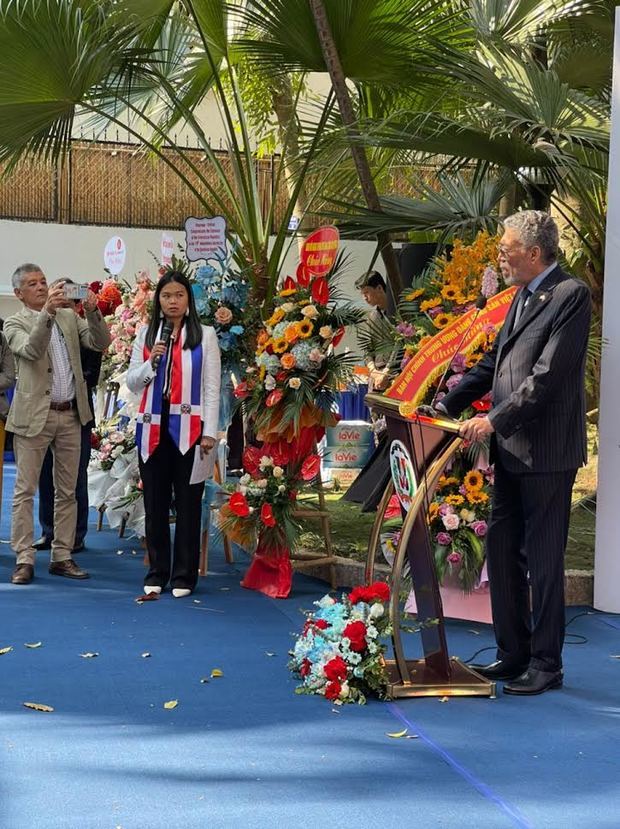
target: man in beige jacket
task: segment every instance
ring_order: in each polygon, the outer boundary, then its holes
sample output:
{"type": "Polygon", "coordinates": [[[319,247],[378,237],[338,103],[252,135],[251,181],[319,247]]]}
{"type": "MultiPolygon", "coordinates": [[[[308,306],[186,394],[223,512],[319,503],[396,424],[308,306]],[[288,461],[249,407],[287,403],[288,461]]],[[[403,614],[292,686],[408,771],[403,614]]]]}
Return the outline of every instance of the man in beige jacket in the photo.
{"type": "Polygon", "coordinates": [[[72,309],[63,307],[66,301],[63,282],[49,288],[44,274],[38,266],[25,263],[11,277],[15,295],[22,301],[24,308],[4,321],[4,334],[15,359],[17,383],[6,427],[13,434],[17,465],[12,517],[11,545],[17,556],[16,567],[11,578],[12,584],[29,584],[34,576],[35,551],[34,546],[33,505],[43,459],[49,446],[54,453],[55,529],[49,570],[51,574],[77,579],[88,578],[88,573],[80,569],[71,558],[76,522],[76,505],[75,492],[79,461],[81,424],[87,423],[91,417],[86,387],[81,368],[80,345],[96,351],[103,351],[110,343],[109,331],[97,307],[95,295],[90,291],[83,303],[87,321],[78,318],[72,309]]]}

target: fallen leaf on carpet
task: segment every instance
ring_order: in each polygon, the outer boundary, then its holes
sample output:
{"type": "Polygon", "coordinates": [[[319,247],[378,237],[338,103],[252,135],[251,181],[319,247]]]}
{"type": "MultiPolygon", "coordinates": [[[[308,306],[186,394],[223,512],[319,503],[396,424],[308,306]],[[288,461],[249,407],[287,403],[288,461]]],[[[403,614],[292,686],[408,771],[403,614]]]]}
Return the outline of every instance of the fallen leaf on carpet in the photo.
{"type": "Polygon", "coordinates": [[[168,710],[172,710],[178,706],[178,700],[171,700],[164,703],[163,707],[168,710]]]}
{"type": "Polygon", "coordinates": [[[407,734],[408,729],[405,728],[404,730],[397,732],[390,732],[386,733],[387,737],[396,739],[405,737],[407,734]]]}
{"type": "Polygon", "coordinates": [[[24,647],[31,649],[36,649],[41,647],[42,646],[42,642],[38,641],[40,642],[32,643],[24,643],[24,647]]]}
{"type": "Polygon", "coordinates": [[[210,680],[209,679],[209,678],[204,677],[200,679],[200,683],[203,684],[208,684],[210,680]]]}
{"type": "Polygon", "coordinates": [[[449,697],[445,696],[441,698],[438,700],[442,703],[445,703],[449,701],[449,697]]]}
{"type": "Polygon", "coordinates": [[[148,593],[150,594],[145,594],[136,598],[135,601],[136,603],[141,604],[145,602],[153,601],[157,601],[160,594],[156,593],[148,593]]]}
{"type": "Polygon", "coordinates": [[[470,629],[467,631],[475,635],[480,635],[480,631],[474,629],[470,629]]]}
{"type": "Polygon", "coordinates": [[[95,658],[99,656],[99,652],[86,652],[84,653],[79,653],[80,657],[85,658],[95,658]]]}
{"type": "Polygon", "coordinates": [[[211,671],[210,677],[213,678],[223,677],[224,673],[221,669],[216,668],[211,671]]]}
{"type": "Polygon", "coordinates": [[[149,658],[151,657],[151,653],[149,652],[145,652],[141,654],[142,659],[143,658],[149,658]]]}
{"type": "Polygon", "coordinates": [[[201,603],[201,600],[194,599],[192,603],[199,604],[201,603]]]}
{"type": "Polygon", "coordinates": [[[277,655],[276,654],[275,652],[271,652],[267,651],[266,650],[265,655],[269,657],[273,657],[277,655]]]}
{"type": "Polygon", "coordinates": [[[12,651],[13,650],[12,646],[10,646],[0,649],[0,655],[3,655],[12,651]]]}
{"type": "Polygon", "coordinates": [[[123,551],[122,550],[118,550],[117,553],[118,556],[123,555],[123,551]]]}
{"type": "Polygon", "coordinates": [[[133,555],[137,555],[137,551],[136,550],[132,550],[131,553],[133,555]]]}
{"type": "Polygon", "coordinates": [[[24,702],[23,706],[30,709],[43,712],[53,712],[54,708],[50,706],[43,704],[31,702],[24,702]]]}

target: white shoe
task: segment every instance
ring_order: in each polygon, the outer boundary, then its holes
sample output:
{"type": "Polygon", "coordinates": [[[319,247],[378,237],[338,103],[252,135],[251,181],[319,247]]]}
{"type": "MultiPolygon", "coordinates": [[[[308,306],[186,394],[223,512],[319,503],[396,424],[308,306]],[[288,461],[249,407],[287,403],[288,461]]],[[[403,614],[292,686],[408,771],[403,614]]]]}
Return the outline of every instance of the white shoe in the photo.
{"type": "Polygon", "coordinates": [[[174,598],[181,598],[186,597],[190,595],[192,591],[190,589],[182,588],[172,588],[172,594],[174,598]]]}
{"type": "Polygon", "coordinates": [[[162,590],[161,586],[151,585],[148,585],[144,586],[144,593],[145,595],[154,594],[159,594],[163,591],[162,590]]]}

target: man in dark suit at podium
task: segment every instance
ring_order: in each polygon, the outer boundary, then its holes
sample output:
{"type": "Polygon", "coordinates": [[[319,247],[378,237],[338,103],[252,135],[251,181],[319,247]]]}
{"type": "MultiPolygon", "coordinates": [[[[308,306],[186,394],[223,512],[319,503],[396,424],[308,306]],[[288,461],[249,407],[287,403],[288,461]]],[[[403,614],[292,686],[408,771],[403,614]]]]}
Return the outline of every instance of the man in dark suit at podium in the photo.
{"type": "Polygon", "coordinates": [[[493,348],[437,406],[454,416],[491,389],[494,401],[489,415],[464,421],[460,431],[465,439],[478,442],[490,436],[495,472],[493,502],[486,543],[494,628],[498,647],[496,660],[489,665],[472,666],[488,679],[505,680],[504,693],[530,695],[561,687],[563,680],[561,653],[564,639],[564,553],[567,540],[572,488],[577,470],[586,460],[586,437],[584,377],[591,310],[590,292],[585,284],[562,271],[557,264],[558,230],[552,218],[541,211],[527,210],[505,219],[498,264],[507,283],[519,287],[493,348]]]}

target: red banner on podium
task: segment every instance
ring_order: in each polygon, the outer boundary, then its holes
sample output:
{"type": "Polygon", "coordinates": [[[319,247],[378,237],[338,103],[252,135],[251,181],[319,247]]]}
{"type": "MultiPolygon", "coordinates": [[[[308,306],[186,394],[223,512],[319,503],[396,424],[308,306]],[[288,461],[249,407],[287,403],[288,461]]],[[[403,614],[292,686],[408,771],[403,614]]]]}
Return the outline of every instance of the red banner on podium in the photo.
{"type": "Polygon", "coordinates": [[[517,288],[511,287],[490,298],[482,311],[478,312],[475,308],[461,316],[430,339],[411,359],[386,392],[384,396],[407,402],[414,406],[420,405],[431,383],[440,376],[454,357],[457,350],[461,353],[467,353],[477,346],[484,334],[485,328],[490,325],[497,327],[502,325],[517,288]],[[477,312],[479,316],[471,324],[477,312]],[[459,348],[459,342],[466,335],[459,348]]]}

